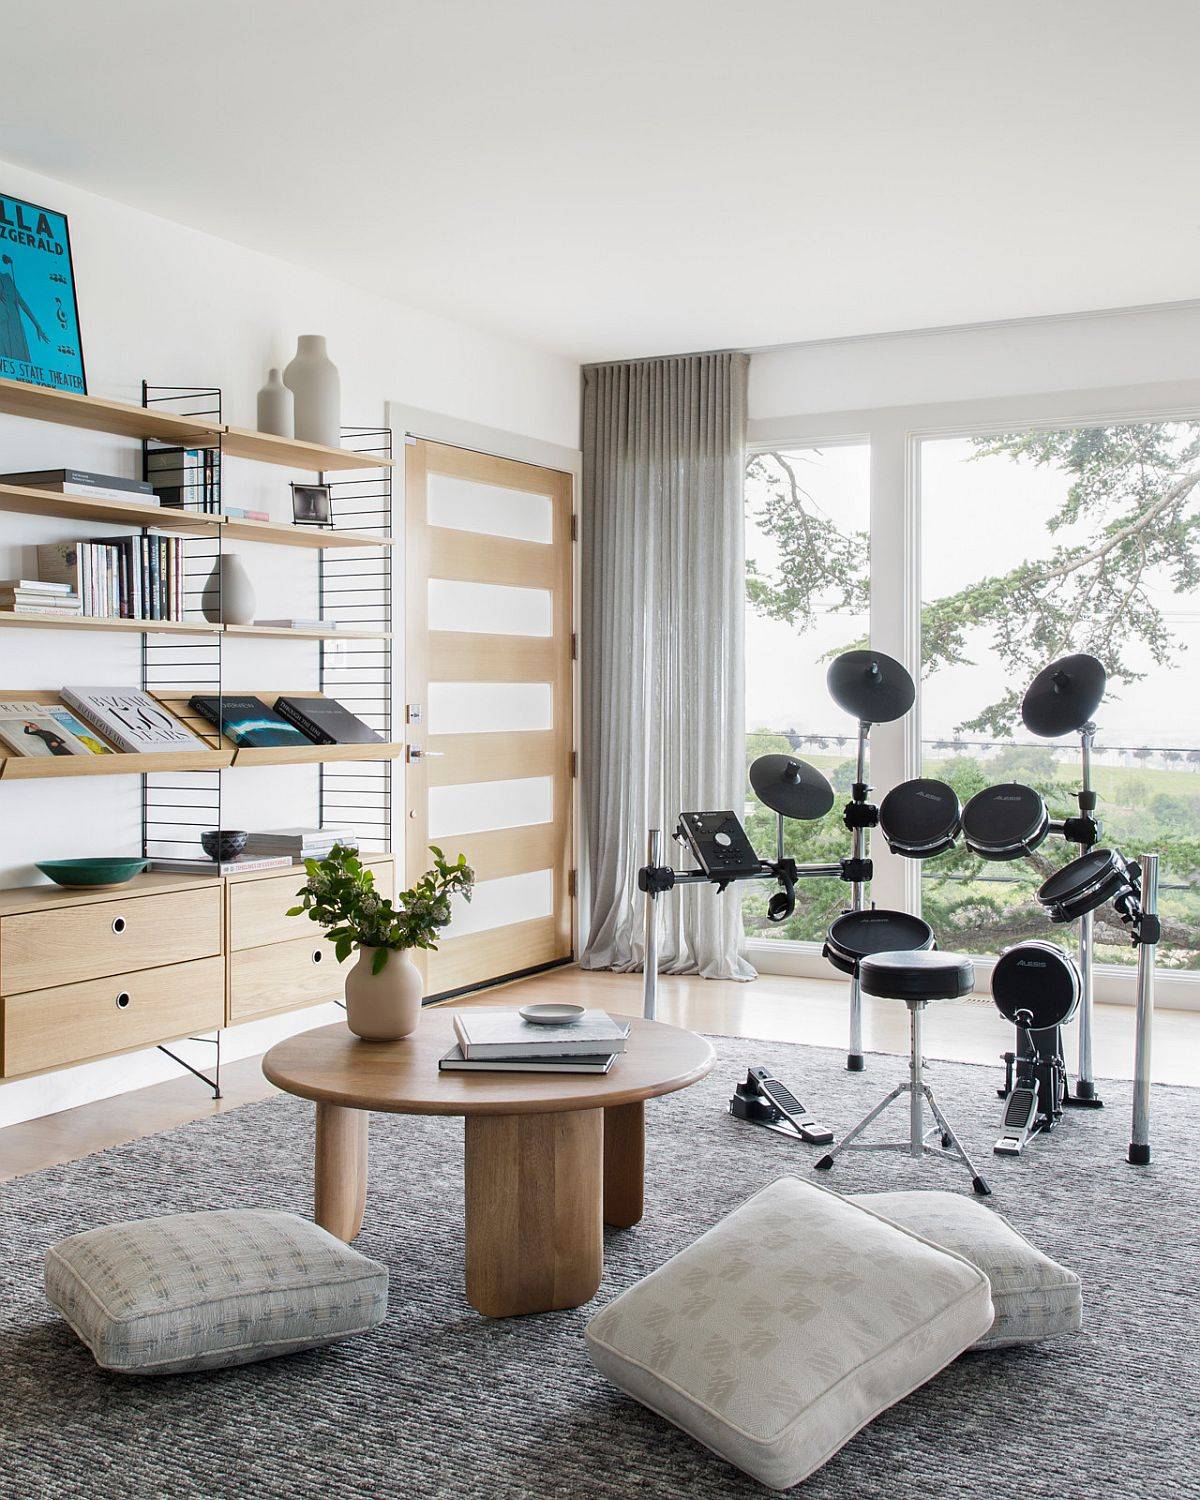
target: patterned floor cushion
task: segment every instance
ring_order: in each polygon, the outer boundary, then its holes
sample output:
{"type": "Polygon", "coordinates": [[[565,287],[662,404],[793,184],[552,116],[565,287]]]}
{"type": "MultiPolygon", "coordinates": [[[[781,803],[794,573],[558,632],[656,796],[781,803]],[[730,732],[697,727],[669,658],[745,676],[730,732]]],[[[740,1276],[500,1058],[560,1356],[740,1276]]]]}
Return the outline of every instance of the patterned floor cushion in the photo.
{"type": "Polygon", "coordinates": [[[604,1308],[588,1325],[587,1342],[594,1364],[615,1384],[760,1481],[779,1490],[794,1485],[821,1466],[874,1417],[928,1380],[986,1332],[994,1318],[987,1279],[973,1263],[825,1189],[786,1176],[767,1186],[686,1249],[604,1308]]]}
{"type": "Polygon", "coordinates": [[[972,1346],[977,1349],[997,1348],[1080,1331],[1082,1324],[1082,1294],[1079,1276],[1038,1250],[995,1211],[963,1195],[939,1191],[901,1191],[850,1196],[850,1200],[970,1260],[986,1274],[991,1284],[995,1321],[987,1333],[972,1346]]]}
{"type": "Polygon", "coordinates": [[[330,1343],[376,1327],[386,1317],[388,1268],[362,1255],[311,1222],[288,1213],[263,1210],[230,1210],[173,1215],[113,1225],[80,1233],[48,1249],[45,1259],[46,1295],[103,1368],[127,1373],[164,1374],[236,1365],[330,1343]]]}

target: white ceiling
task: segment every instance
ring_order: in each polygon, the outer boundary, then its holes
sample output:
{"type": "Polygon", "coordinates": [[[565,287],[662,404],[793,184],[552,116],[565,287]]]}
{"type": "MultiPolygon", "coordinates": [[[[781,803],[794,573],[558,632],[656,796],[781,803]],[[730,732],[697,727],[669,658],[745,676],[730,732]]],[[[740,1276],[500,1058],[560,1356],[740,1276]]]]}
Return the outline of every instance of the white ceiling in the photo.
{"type": "Polygon", "coordinates": [[[771,344],[897,329],[1194,298],[1200,294],[1200,105],[1195,80],[1200,6],[1191,0],[389,0],[0,0],[4,51],[0,157],[412,303],[584,359],[771,344]]]}

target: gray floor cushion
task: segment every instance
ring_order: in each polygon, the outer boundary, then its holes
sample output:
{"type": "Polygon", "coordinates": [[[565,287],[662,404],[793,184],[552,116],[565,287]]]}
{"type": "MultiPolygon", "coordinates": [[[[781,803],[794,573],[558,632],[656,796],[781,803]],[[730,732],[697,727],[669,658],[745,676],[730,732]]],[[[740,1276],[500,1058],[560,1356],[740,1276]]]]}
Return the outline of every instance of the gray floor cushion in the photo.
{"type": "Polygon", "coordinates": [[[990,1278],[995,1318],[992,1328],[972,1346],[978,1349],[997,1348],[1080,1331],[1082,1324],[1082,1291],[1079,1276],[1036,1248],[993,1210],[963,1195],[939,1191],[901,1191],[850,1196],[850,1200],[972,1261],[990,1278]]]}
{"type": "Polygon", "coordinates": [[[605,1307],[587,1326],[588,1349],[597,1368],[615,1384],[760,1481],[778,1490],[794,1485],[821,1466],[874,1417],[929,1379],[985,1333],[994,1320],[988,1280],[972,1262],[816,1185],[786,1176],[767,1186],[691,1245],[605,1307]]]}
{"type": "Polygon", "coordinates": [[[386,1267],[360,1254],[313,1223],[292,1214],[265,1210],[230,1210],[165,1216],[92,1229],[51,1246],[45,1257],[46,1296],[104,1368],[127,1373],[164,1374],[235,1365],[327,1344],[376,1327],[386,1317],[388,1276],[386,1267]]]}

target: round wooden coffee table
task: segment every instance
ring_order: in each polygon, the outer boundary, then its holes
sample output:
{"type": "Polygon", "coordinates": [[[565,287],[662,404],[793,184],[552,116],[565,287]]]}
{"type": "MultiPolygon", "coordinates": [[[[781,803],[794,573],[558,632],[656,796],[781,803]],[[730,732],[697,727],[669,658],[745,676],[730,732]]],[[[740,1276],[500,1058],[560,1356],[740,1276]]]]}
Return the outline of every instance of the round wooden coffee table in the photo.
{"type": "Polygon", "coordinates": [[[363,1043],[340,1023],[297,1035],[272,1047],[263,1060],[263,1073],[276,1087],[316,1102],[315,1220],[348,1243],[361,1229],[366,1197],[368,1111],[465,1116],[466,1292],[471,1304],[482,1313],[497,1317],[574,1307],[592,1298],[600,1283],[603,1266],[603,1223],[625,1228],[639,1222],[643,1212],[644,1100],[687,1087],[704,1077],[716,1062],[713,1048],[702,1036],[661,1023],[633,1019],[626,1050],[607,1075],[438,1072],[438,1060],[455,1044],[451,1009],[426,1010],[415,1035],[395,1043],[363,1043]]]}

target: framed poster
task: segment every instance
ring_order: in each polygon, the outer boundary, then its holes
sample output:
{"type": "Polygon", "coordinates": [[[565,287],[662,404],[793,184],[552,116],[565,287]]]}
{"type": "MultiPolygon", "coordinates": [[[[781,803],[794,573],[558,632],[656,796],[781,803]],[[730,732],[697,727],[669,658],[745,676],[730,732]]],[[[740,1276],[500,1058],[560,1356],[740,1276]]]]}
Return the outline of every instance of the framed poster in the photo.
{"type": "Polygon", "coordinates": [[[85,395],[86,384],[67,218],[63,215],[0,192],[0,377],[85,395]]]}

